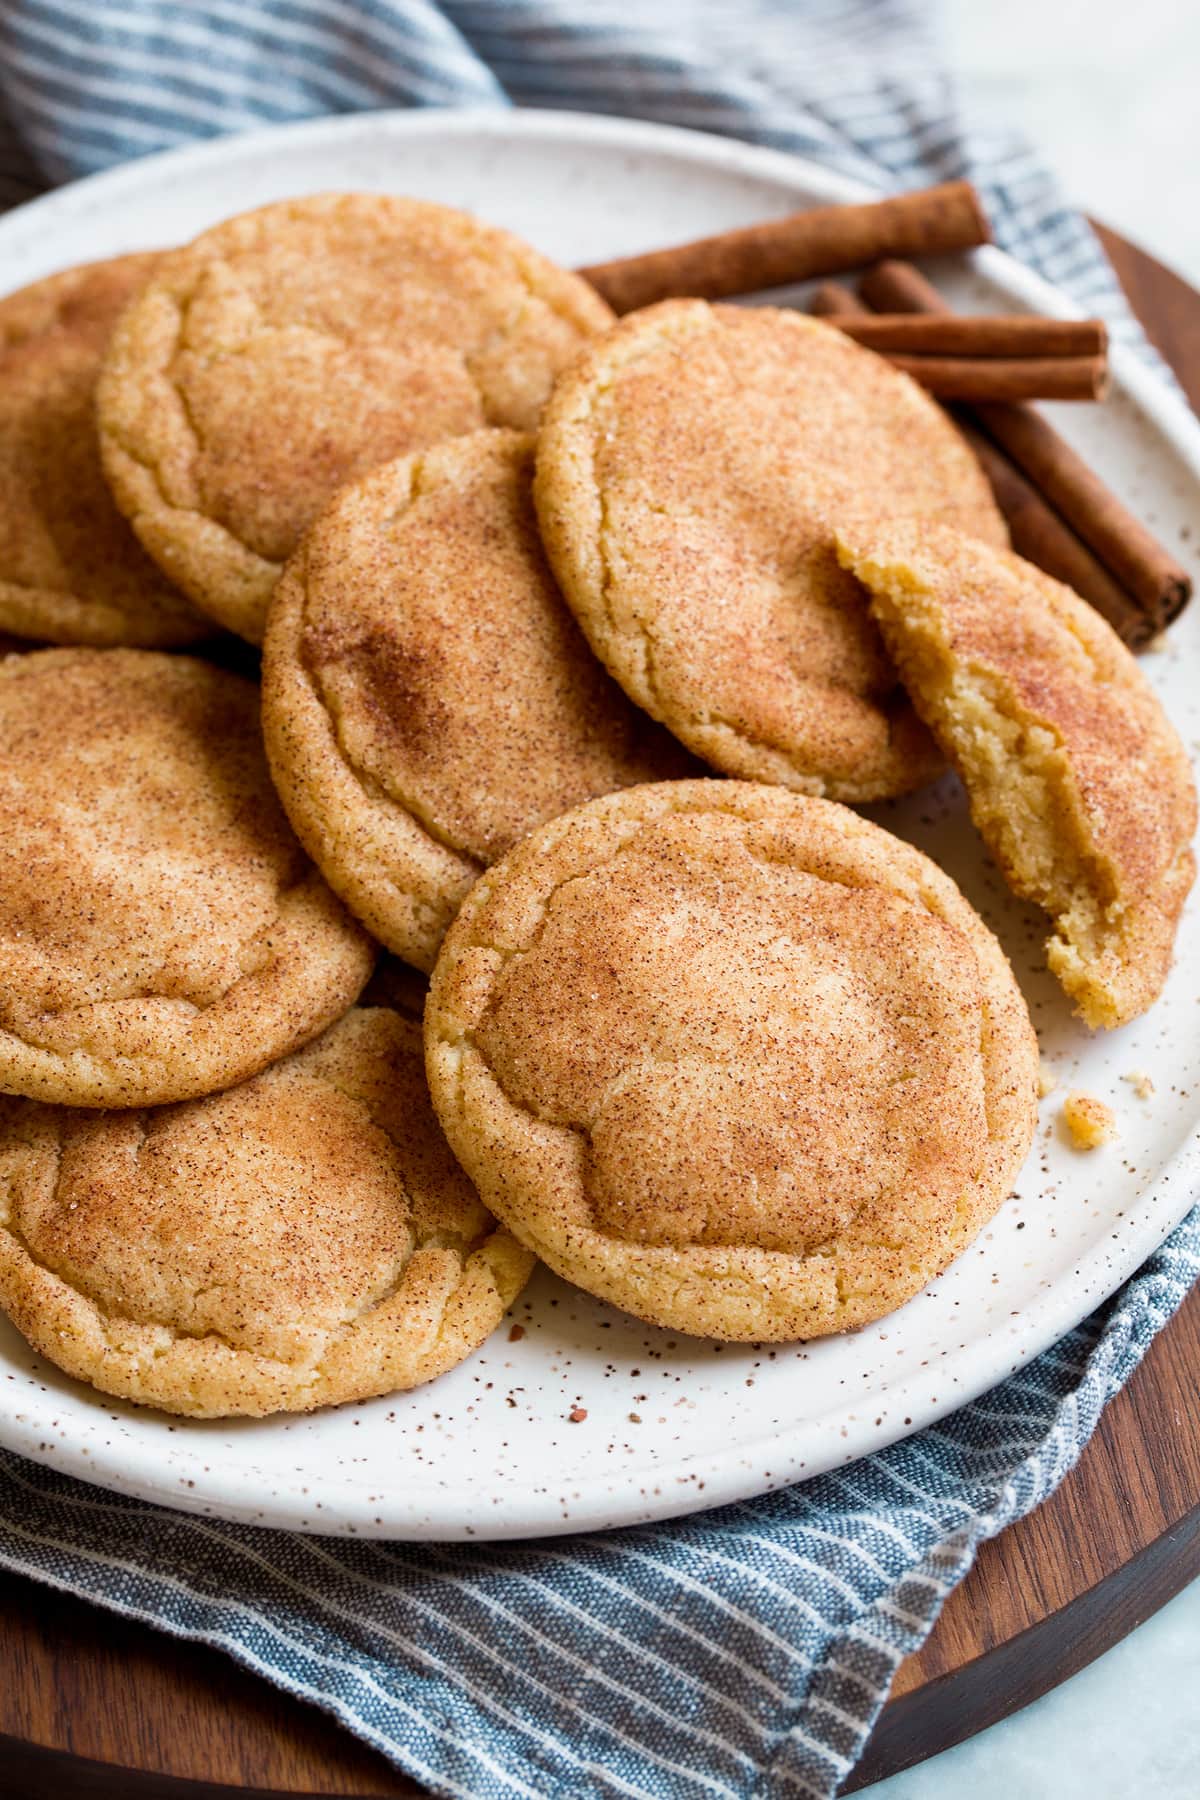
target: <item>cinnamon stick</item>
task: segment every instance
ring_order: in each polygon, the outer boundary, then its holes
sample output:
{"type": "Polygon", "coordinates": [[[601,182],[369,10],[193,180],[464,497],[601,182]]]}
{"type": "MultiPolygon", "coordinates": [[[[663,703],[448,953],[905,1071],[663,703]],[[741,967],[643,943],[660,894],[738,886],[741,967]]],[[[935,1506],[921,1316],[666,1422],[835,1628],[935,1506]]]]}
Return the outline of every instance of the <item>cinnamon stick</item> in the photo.
{"type": "Polygon", "coordinates": [[[981,404],[976,413],[979,423],[1069,522],[1119,582],[1144,609],[1156,632],[1175,621],[1191,597],[1192,579],[1185,569],[1038,413],[1030,408],[981,404]]]}
{"type": "Polygon", "coordinates": [[[992,441],[972,425],[968,414],[956,420],[981,465],[1008,526],[1014,551],[1075,591],[1100,613],[1132,650],[1142,650],[1158,634],[1159,623],[1132,600],[1090,550],[992,441]]]}
{"type": "MultiPolygon", "coordinates": [[[[1013,548],[1019,554],[1077,592],[1097,610],[1133,650],[1142,649],[1156,633],[1156,623],[1125,592],[1083,542],[991,440],[974,427],[967,409],[953,409],[952,416],[974,451],[991,486],[996,503],[1008,525],[1013,548]]],[[[871,317],[849,289],[831,282],[823,284],[811,297],[810,311],[838,322],[871,317]]]]}
{"type": "Polygon", "coordinates": [[[892,365],[911,376],[931,394],[946,400],[1011,404],[1036,399],[1062,401],[1095,401],[1103,398],[1107,390],[1107,367],[1103,357],[976,358],[885,353],[892,365]]]}
{"type": "Polygon", "coordinates": [[[840,329],[858,342],[879,352],[959,358],[1097,358],[1106,355],[1107,331],[1101,320],[1064,320],[1028,315],[972,315],[863,312],[836,317],[840,329]]]}
{"type": "MultiPolygon", "coordinates": [[[[975,409],[976,420],[1088,546],[1110,574],[1147,617],[1147,635],[1153,635],[1176,619],[1192,594],[1191,578],[1172,554],[1136,518],[1041,415],[1026,406],[986,404],[975,409]]],[[[860,293],[867,302],[886,311],[949,312],[939,292],[915,269],[888,260],[870,271],[860,281],[860,293]]]]}
{"type": "Polygon", "coordinates": [[[910,312],[953,317],[953,309],[934,285],[911,264],[895,259],[882,259],[863,273],[858,282],[859,295],[869,308],[882,313],[910,312]]]}
{"type": "Polygon", "coordinates": [[[1019,316],[1014,319],[892,312],[877,316],[859,305],[848,291],[835,283],[825,283],[811,296],[810,312],[826,317],[848,335],[885,356],[940,399],[1013,402],[1033,398],[1072,400],[1101,399],[1107,388],[1106,331],[1101,321],[1060,321],[1019,316]],[[1039,357],[1017,356],[1018,346],[1037,344],[1090,347],[1090,354],[1039,357]],[[1059,337],[1058,328],[1064,324],[1070,329],[1059,337]]]}
{"type": "Polygon", "coordinates": [[[809,301],[809,314],[840,322],[847,319],[864,319],[872,316],[867,306],[846,286],[838,282],[826,281],[818,285],[811,295],[809,301]]]}
{"type": "Polygon", "coordinates": [[[585,267],[579,271],[620,315],[668,297],[689,296],[716,299],[759,291],[857,267],[881,258],[923,256],[970,248],[990,241],[990,228],[977,192],[967,181],[957,181],[865,204],[818,207],[768,222],[640,255],[585,267]]]}

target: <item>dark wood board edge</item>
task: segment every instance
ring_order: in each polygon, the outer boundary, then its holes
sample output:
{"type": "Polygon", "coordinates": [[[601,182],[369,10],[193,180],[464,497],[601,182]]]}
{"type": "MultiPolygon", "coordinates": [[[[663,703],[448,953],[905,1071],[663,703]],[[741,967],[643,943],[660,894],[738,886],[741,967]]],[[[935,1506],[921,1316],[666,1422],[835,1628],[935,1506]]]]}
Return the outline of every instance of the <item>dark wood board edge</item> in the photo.
{"type": "MultiPolygon", "coordinates": [[[[102,1800],[188,1800],[245,1800],[251,1793],[254,1800],[305,1800],[293,1790],[253,1789],[174,1776],[112,1764],[37,1745],[18,1738],[0,1735],[0,1794],[7,1800],[102,1800]]],[[[348,1795],[322,1795],[319,1800],[371,1800],[367,1797],[348,1795]]]]}
{"type": "Polygon", "coordinates": [[[1200,1575],[1200,1503],[1189,1515],[1117,1572],[1061,1610],[961,1668],[890,1702],[881,1714],[864,1755],[839,1792],[847,1796],[949,1749],[1017,1712],[1081,1671],[1149,1618],[1200,1575]]]}
{"type": "Polygon", "coordinates": [[[1171,366],[1193,409],[1200,414],[1200,293],[1164,263],[1094,219],[1090,221],[1148,338],[1171,366]]]}

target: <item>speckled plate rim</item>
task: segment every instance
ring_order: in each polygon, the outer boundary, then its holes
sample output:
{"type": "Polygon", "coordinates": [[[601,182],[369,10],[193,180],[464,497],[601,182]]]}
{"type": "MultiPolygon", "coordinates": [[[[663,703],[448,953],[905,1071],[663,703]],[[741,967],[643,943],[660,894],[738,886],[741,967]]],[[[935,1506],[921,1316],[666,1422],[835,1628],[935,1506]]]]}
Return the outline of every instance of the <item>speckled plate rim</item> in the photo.
{"type": "MultiPolygon", "coordinates": [[[[112,1403],[96,1396],[96,1426],[46,1451],[47,1419],[0,1389],[0,1446],[112,1490],[210,1516],[302,1530],[422,1539],[508,1538],[633,1525],[717,1506],[840,1466],[917,1431],[986,1391],[1062,1337],[1122,1285],[1162,1243],[1200,1195],[1200,1120],[1126,1218],[1118,1242],[1108,1235],[1022,1314],[1019,1333],[991,1328],[941,1357],[940,1398],[930,1398],[928,1372],[918,1371],[887,1386],[889,1405],[883,1424],[874,1424],[842,1406],[808,1417],[793,1429],[739,1442],[717,1461],[711,1452],[651,1464],[657,1491],[647,1493],[645,1461],[625,1470],[623,1488],[603,1470],[594,1495],[580,1494],[568,1520],[544,1483],[510,1493],[500,1514],[481,1520],[471,1496],[449,1490],[437,1517],[406,1515],[403,1496],[394,1496],[383,1519],[364,1479],[331,1469],[324,1480],[319,1520],[314,1518],[311,1485],[281,1480],[281,1470],[245,1468],[228,1480],[187,1447],[187,1421],[172,1421],[160,1451],[134,1460],[129,1447],[104,1443],[112,1403]],[[764,1483],[759,1452],[769,1450],[774,1478],[764,1483]],[[702,1499],[693,1478],[703,1473],[702,1499]]],[[[215,171],[256,151],[352,141],[369,128],[385,140],[508,135],[578,148],[593,144],[793,187],[801,204],[869,199],[873,190],[803,158],[679,128],[584,114],[471,109],[347,115],[266,129],[163,152],[71,184],[0,218],[0,267],[9,246],[62,236],[68,262],[71,223],[96,208],[136,205],[139,192],[166,175],[215,171]]],[[[1116,347],[1111,357],[1114,389],[1123,391],[1200,484],[1200,425],[1180,396],[1132,353],[1116,347]]],[[[998,249],[987,247],[967,258],[980,274],[1025,307],[1062,317],[1078,316],[1080,309],[1066,296],[998,249]]]]}

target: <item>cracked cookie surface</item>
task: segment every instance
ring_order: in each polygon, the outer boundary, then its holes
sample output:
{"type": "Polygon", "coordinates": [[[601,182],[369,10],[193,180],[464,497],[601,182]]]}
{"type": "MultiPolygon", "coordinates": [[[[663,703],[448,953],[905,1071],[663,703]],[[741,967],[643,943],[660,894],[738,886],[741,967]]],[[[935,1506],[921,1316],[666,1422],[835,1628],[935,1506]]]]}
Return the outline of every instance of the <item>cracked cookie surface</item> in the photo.
{"type": "Polygon", "coordinates": [[[307,534],[271,601],[263,664],[263,723],[273,776],[293,826],[334,889],[387,947],[428,971],[458,905],[480,872],[530,829],[588,798],[640,782],[695,772],[692,761],[671,736],[632,705],[595,658],[556,588],[541,549],[530,493],[534,439],[528,434],[486,429],[377,470],[337,496],[307,534]]]}
{"type": "Polygon", "coordinates": [[[446,207],[382,195],[333,194],[280,202],[224,222],[169,258],[119,322],[96,395],[105,468],[117,499],[149,553],[205,612],[255,642],[261,637],[271,589],[301,534],[336,489],[383,462],[486,424],[531,429],[560,369],[613,316],[594,290],[511,235],[446,207]]]}
{"type": "Polygon", "coordinates": [[[153,273],[159,258],[146,252],[61,271],[0,300],[0,629],[27,638],[58,643],[166,647],[195,643],[212,634],[212,625],[168,581],[143,549],[114,502],[103,476],[94,415],[94,390],[103,353],[121,309],[153,273]]]}
{"type": "Polygon", "coordinates": [[[372,970],[373,946],[306,859],[274,794],[261,744],[257,690],[250,682],[195,660],[151,651],[79,649],[38,650],[0,660],[0,1090],[70,1105],[138,1107],[198,1095],[238,1082],[314,1036],[351,1004],[372,970]]]}
{"type": "Polygon", "coordinates": [[[452,1368],[488,1337],[524,1284],[534,1259],[491,1219],[445,1143],[429,1103],[422,1067],[420,1024],[385,1007],[353,1008],[314,1042],[233,1090],[153,1111],[87,1113],[0,1097],[0,1305],[37,1350],[71,1374],[117,1396],[196,1417],[300,1411],[412,1387],[452,1368]]]}
{"type": "Polygon", "coordinates": [[[536,499],[544,541],[557,578],[593,647],[630,696],[707,762],[728,774],[774,782],[835,799],[862,801],[906,791],[937,774],[941,759],[903,694],[857,583],[837,564],[833,525],[855,515],[929,514],[1004,544],[1007,532],[971,452],[938,407],[908,378],[822,322],[780,309],[723,307],[689,300],[664,302],[629,317],[582,355],[558,382],[539,435],[536,499]]]}
{"type": "Polygon", "coordinates": [[[1005,1199],[1033,1138],[1038,1055],[1026,1008],[1001,948],[950,879],[917,850],[838,805],[756,784],[690,780],[629,790],[588,804],[534,832],[476,884],[449,932],[434,973],[425,1019],[427,1067],[435,1106],[451,1145],[493,1212],[560,1275],[643,1318],[672,1329],[729,1340],[786,1340],[853,1328],[896,1308],[954,1259],[1005,1199]]]}
{"type": "Polygon", "coordinates": [[[1070,589],[1014,554],[997,552],[947,529],[907,525],[845,536],[840,554],[871,593],[873,609],[915,703],[964,779],[975,823],[1013,890],[1045,908],[1056,927],[1046,946],[1049,966],[1090,1026],[1115,1027],[1143,1013],[1159,995],[1169,972],[1176,927],[1195,874],[1196,789],[1187,752],[1131,653],[1104,620],[1070,589]]]}

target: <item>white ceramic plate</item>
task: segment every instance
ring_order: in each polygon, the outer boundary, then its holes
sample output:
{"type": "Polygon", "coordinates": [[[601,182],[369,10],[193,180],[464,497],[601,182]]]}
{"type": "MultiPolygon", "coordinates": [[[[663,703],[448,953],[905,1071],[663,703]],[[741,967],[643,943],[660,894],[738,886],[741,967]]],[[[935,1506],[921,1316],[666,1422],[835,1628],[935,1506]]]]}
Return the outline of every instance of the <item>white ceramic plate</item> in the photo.
{"type": "MultiPolygon", "coordinates": [[[[973,836],[955,783],[873,813],[924,848],[954,875],[1006,944],[1033,1010],[1044,1053],[1061,1078],[1109,1099],[1120,1115],[1120,1144],[1085,1157],[1059,1139],[1053,1097],[1017,1192],[974,1246],[921,1296],[874,1328],[812,1345],[763,1350],[683,1340],[641,1325],[540,1272],[514,1311],[524,1336],[501,1329],[471,1362],[421,1392],[302,1418],[238,1424],[177,1421],[110,1401],[48,1367],[0,1320],[0,1443],[102,1485],[196,1511],[306,1530],[423,1538],[521,1536],[634,1523],[746,1497],[847,1462],[925,1424],[1000,1381],[1094,1309],[1159,1244],[1200,1189],[1200,907],[1189,907],[1168,992],[1146,1019],[1092,1039],[1041,968],[1042,919],[1007,896],[973,836]],[[1157,1091],[1143,1102],[1122,1077],[1146,1070],[1157,1091]]],[[[229,213],[284,196],[331,188],[405,192],[477,210],[570,265],[655,246],[825,201],[862,197],[856,185],[788,156],[676,130],[575,115],[418,112],[320,121],[165,154],[80,183],[0,220],[0,269],[6,289],[87,258],[180,241],[229,213]]],[[[1143,518],[1189,561],[1200,489],[1200,427],[1180,401],[1133,359],[1115,357],[1115,393],[1107,407],[1057,408],[1064,431],[1143,518]]],[[[989,249],[938,270],[944,290],[963,307],[1072,313],[1070,303],[1002,254],[989,249]]],[[[1200,750],[1200,600],[1146,666],[1191,750],[1200,750]]]]}

